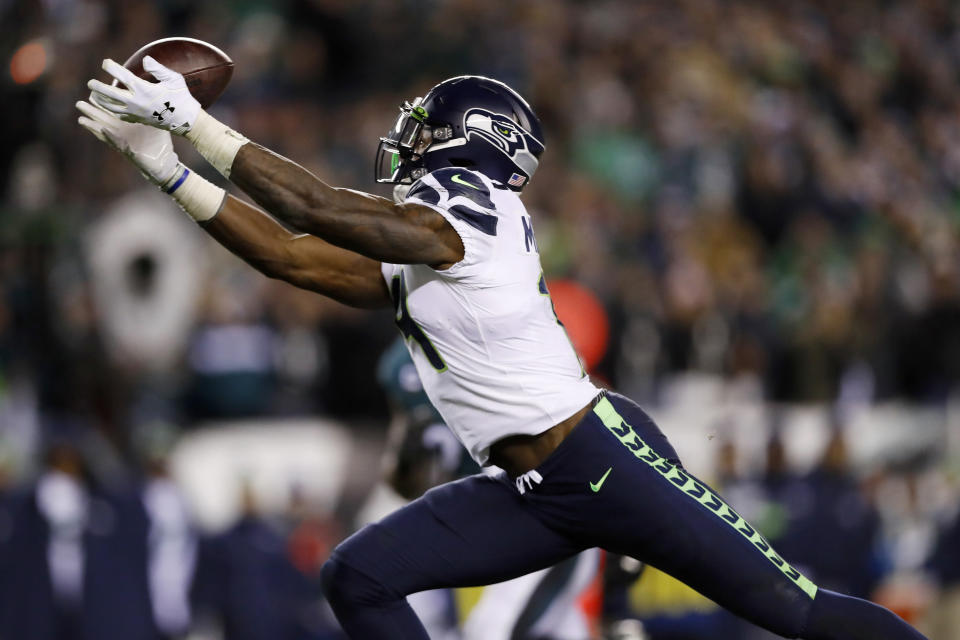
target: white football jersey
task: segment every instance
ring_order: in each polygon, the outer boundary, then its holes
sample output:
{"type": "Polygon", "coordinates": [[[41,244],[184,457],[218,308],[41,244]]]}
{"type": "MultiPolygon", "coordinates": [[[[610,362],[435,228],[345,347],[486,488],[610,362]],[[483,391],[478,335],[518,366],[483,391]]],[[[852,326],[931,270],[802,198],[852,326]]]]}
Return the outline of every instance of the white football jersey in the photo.
{"type": "Polygon", "coordinates": [[[464,259],[442,272],[425,265],[382,264],[382,272],[393,297],[397,323],[405,338],[426,393],[443,418],[478,463],[486,464],[491,444],[505,437],[520,434],[537,435],[574,414],[599,393],[583,370],[564,329],[557,318],[544,281],[531,220],[517,194],[476,172],[456,167],[438,170],[420,179],[411,188],[405,200],[435,208],[453,227],[463,240],[464,259]]]}

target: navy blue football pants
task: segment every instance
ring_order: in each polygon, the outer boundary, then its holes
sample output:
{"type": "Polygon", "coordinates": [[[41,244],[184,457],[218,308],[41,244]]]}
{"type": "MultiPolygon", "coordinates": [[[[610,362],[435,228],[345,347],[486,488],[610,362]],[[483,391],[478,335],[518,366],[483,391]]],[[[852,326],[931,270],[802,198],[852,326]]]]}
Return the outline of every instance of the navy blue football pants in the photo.
{"type": "Polygon", "coordinates": [[[516,577],[554,564],[586,548],[597,547],[639,559],[679,579],[727,609],[766,629],[787,637],[814,640],[900,640],[924,638],[889,611],[865,601],[821,590],[791,567],[765,540],[709,487],[683,469],[671,444],[650,418],[631,400],[608,391],[554,452],[532,473],[518,478],[478,475],[434,488],[419,499],[342,542],[323,569],[323,582],[329,601],[346,632],[356,640],[428,640],[427,634],[406,602],[407,594],[434,588],[485,585],[516,577]]]}

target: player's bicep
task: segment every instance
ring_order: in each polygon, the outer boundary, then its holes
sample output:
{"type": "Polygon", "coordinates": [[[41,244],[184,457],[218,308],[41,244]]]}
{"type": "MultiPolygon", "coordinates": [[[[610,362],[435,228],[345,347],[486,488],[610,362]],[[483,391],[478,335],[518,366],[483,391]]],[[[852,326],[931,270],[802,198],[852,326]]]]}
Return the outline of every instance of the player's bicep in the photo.
{"type": "Polygon", "coordinates": [[[301,235],[293,238],[289,243],[290,267],[284,279],[299,287],[320,293],[350,306],[369,308],[387,307],[392,304],[387,286],[381,274],[381,262],[336,246],[314,236],[301,235]]]}
{"type": "Polygon", "coordinates": [[[426,264],[437,269],[444,270],[463,259],[466,250],[461,236],[448,220],[436,210],[428,206],[416,203],[409,202],[397,206],[398,214],[404,217],[419,229],[429,243],[429,247],[421,246],[418,251],[411,251],[411,257],[417,258],[412,260],[397,260],[398,263],[413,264],[426,264]]]}
{"type": "Polygon", "coordinates": [[[340,205],[352,221],[352,228],[349,234],[353,240],[346,246],[364,253],[375,247],[375,255],[383,261],[396,264],[425,264],[442,268],[458,261],[463,257],[464,249],[460,236],[441,214],[432,208],[416,202],[397,203],[382,197],[350,189],[340,188],[335,190],[340,196],[340,205]]]}

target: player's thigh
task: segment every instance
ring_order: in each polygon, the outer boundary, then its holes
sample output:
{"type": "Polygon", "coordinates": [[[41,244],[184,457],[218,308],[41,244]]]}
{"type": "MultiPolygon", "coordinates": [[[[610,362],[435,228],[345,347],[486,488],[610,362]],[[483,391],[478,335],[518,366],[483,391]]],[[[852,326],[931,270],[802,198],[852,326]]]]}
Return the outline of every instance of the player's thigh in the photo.
{"type": "Polygon", "coordinates": [[[725,607],[757,624],[786,635],[798,632],[802,627],[817,588],[782,558],[752,526],[741,517],[710,486],[683,470],[673,449],[650,418],[632,403],[621,397],[612,396],[614,410],[602,420],[615,469],[602,489],[605,501],[620,515],[619,527],[604,527],[603,547],[639,558],[679,579],[725,607]]]}
{"type": "Polygon", "coordinates": [[[423,496],[376,523],[367,526],[342,543],[333,553],[339,560],[377,580],[392,592],[403,595],[433,588],[485,585],[516,577],[551,565],[582,550],[577,544],[547,527],[538,519],[510,485],[500,479],[483,475],[476,475],[432,489],[423,496]]]}

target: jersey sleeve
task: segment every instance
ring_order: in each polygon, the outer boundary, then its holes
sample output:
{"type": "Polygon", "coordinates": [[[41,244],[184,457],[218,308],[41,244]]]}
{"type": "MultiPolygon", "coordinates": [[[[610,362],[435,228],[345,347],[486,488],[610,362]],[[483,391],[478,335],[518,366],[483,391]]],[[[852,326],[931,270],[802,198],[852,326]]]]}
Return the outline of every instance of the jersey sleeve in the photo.
{"type": "Polygon", "coordinates": [[[400,265],[383,262],[381,264],[381,273],[386,283],[387,289],[390,293],[391,297],[393,296],[392,281],[395,276],[399,276],[402,265],[400,265]]]}
{"type": "Polygon", "coordinates": [[[498,220],[494,203],[491,199],[490,185],[478,174],[469,170],[452,167],[435,171],[416,182],[407,195],[405,202],[414,202],[434,209],[447,220],[459,235],[464,247],[464,258],[447,269],[437,272],[445,276],[477,284],[482,283],[484,274],[488,272],[496,247],[498,220]]]}

